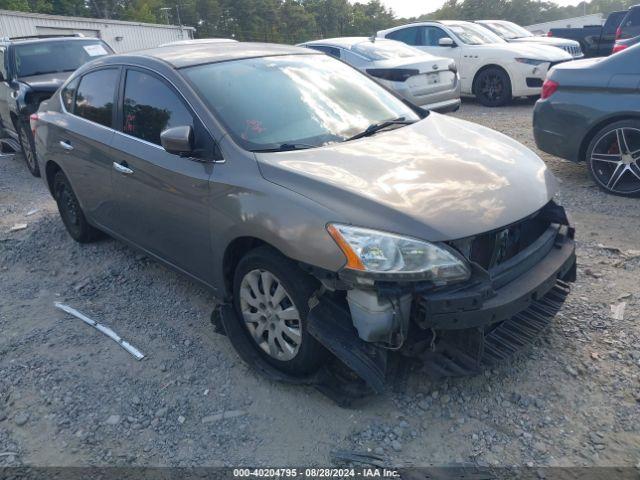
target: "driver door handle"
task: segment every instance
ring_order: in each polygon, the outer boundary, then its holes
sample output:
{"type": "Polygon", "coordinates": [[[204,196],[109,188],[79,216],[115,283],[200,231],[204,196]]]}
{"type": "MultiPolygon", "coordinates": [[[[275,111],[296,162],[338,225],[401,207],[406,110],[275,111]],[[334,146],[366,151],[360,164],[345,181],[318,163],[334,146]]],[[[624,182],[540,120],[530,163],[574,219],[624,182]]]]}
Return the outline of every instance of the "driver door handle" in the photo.
{"type": "Polygon", "coordinates": [[[69,142],[65,141],[60,141],[59,144],[64,150],[70,151],[74,149],[74,148],[69,142]]]}
{"type": "Polygon", "coordinates": [[[113,168],[118,172],[127,175],[133,174],[134,173],[132,169],[128,168],[129,167],[125,164],[121,164],[116,162],[113,162],[113,168]]]}

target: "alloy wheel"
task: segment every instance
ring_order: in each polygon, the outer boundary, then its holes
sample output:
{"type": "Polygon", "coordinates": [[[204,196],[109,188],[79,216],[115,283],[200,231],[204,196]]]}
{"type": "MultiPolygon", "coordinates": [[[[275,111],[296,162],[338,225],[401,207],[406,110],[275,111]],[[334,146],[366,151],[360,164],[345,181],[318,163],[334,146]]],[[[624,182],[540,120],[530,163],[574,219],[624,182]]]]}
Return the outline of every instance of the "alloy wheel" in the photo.
{"type": "Polygon", "coordinates": [[[593,148],[590,159],[592,171],[597,182],[607,190],[617,194],[628,195],[640,192],[640,130],[635,128],[623,127],[611,131],[602,136],[593,148]]]}
{"type": "Polygon", "coordinates": [[[481,83],[480,90],[481,93],[484,97],[493,102],[500,99],[504,92],[504,85],[502,79],[499,75],[495,74],[486,74],[481,83]]]}
{"type": "Polygon", "coordinates": [[[302,340],[302,335],[300,314],[281,281],[269,271],[257,269],[249,272],[242,279],[240,287],[240,309],[248,330],[253,339],[262,350],[271,357],[277,360],[286,361],[292,360],[298,353],[302,340]]]}

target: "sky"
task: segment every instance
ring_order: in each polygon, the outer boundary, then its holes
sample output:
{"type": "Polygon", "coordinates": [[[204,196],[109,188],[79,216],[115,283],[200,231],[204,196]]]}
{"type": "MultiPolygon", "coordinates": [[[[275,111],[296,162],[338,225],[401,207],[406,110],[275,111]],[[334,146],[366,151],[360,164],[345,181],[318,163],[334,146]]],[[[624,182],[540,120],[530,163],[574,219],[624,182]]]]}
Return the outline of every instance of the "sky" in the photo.
{"type": "MultiPolygon", "coordinates": [[[[381,0],[384,5],[394,10],[397,17],[415,17],[425,13],[429,13],[439,8],[443,4],[445,3],[445,0],[381,0]]],[[[553,0],[562,6],[579,4],[581,0],[553,0]]]]}

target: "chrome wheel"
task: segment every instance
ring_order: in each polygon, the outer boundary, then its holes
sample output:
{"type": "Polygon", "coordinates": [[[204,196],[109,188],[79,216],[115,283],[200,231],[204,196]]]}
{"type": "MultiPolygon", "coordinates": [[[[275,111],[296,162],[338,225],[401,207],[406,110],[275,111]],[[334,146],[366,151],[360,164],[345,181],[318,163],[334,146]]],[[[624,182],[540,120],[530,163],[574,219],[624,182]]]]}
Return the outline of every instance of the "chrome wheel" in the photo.
{"type": "Polygon", "coordinates": [[[628,127],[622,127],[610,131],[601,137],[594,146],[589,160],[594,178],[603,188],[614,193],[625,195],[640,193],[640,130],[628,127]]]}
{"type": "Polygon", "coordinates": [[[282,361],[292,360],[298,353],[302,339],[300,314],[288,293],[278,278],[268,271],[255,269],[249,272],[243,277],[240,286],[240,307],[243,318],[253,339],[262,350],[272,358],[282,361]]]}

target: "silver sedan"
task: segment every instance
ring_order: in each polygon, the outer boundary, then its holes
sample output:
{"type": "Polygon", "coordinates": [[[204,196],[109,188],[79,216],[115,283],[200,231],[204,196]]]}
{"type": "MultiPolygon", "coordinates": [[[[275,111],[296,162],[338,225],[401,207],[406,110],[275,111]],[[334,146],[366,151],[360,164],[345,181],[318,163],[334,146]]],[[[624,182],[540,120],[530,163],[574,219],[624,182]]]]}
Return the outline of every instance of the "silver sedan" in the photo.
{"type": "Polygon", "coordinates": [[[460,83],[455,62],[450,59],[432,56],[398,41],[363,37],[345,37],[306,42],[299,45],[321,51],[335,57],[368,74],[380,83],[394,91],[414,104],[428,109],[443,112],[456,111],[460,105],[460,83]]]}

